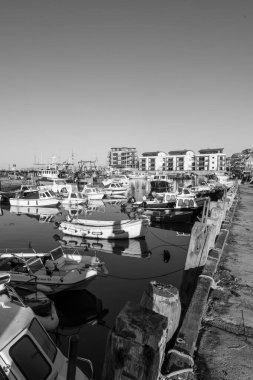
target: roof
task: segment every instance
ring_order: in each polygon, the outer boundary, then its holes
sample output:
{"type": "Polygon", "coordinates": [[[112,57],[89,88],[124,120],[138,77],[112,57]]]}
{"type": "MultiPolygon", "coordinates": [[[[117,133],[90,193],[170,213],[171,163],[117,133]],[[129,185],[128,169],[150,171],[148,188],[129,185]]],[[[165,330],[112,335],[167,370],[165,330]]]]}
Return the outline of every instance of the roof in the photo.
{"type": "Polygon", "coordinates": [[[225,148],[205,148],[207,149],[203,149],[199,150],[200,155],[202,153],[210,153],[215,152],[219,153],[217,152],[222,153],[224,149],[225,148]]]}
{"type": "Polygon", "coordinates": [[[169,151],[168,153],[171,155],[186,155],[186,153],[190,150],[183,149],[185,150],[179,150],[169,151]]]}
{"type": "Polygon", "coordinates": [[[144,156],[158,156],[159,153],[165,153],[160,151],[156,151],[154,152],[145,152],[141,155],[144,156]]]}

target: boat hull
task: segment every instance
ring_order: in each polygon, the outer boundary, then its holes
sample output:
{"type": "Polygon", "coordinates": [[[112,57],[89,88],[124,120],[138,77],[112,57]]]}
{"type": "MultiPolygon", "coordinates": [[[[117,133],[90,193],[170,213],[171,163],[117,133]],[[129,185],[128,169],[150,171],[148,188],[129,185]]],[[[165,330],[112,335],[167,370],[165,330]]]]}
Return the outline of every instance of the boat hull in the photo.
{"type": "Polygon", "coordinates": [[[26,199],[14,198],[10,198],[10,204],[11,206],[22,207],[49,207],[53,206],[57,207],[60,203],[58,199],[57,198],[49,199],[26,199]]]}
{"type": "Polygon", "coordinates": [[[79,219],[78,221],[72,222],[63,222],[58,228],[65,234],[74,236],[91,238],[100,239],[126,239],[146,237],[145,236],[147,232],[148,220],[143,219],[135,220],[127,220],[115,222],[109,221],[105,221],[83,220],[79,219]]]}

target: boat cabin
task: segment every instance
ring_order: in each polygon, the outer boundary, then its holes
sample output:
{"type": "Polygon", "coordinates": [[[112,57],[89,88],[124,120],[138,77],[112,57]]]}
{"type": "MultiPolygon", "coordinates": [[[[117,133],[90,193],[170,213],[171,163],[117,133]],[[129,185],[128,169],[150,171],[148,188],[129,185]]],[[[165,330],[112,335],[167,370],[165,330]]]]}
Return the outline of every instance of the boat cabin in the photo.
{"type": "Polygon", "coordinates": [[[55,197],[55,193],[51,190],[47,190],[31,189],[25,189],[23,188],[21,192],[17,193],[16,196],[17,198],[30,199],[38,199],[49,198],[53,198],[55,197]]]}
{"type": "MultiPolygon", "coordinates": [[[[3,281],[8,282],[10,277],[7,273],[8,278],[4,279],[2,275],[0,279],[0,303],[3,307],[0,307],[0,379],[6,380],[10,379],[27,380],[46,380],[67,379],[68,364],[68,360],[57,347],[46,331],[42,326],[30,307],[25,307],[11,300],[8,296],[4,287],[3,281]]],[[[77,366],[75,379],[79,379],[88,380],[86,376],[77,366]]]]}
{"type": "Polygon", "coordinates": [[[163,180],[158,179],[154,180],[151,180],[150,183],[150,193],[152,194],[153,192],[158,193],[169,192],[171,191],[173,187],[173,183],[172,182],[168,180],[163,180]]]}

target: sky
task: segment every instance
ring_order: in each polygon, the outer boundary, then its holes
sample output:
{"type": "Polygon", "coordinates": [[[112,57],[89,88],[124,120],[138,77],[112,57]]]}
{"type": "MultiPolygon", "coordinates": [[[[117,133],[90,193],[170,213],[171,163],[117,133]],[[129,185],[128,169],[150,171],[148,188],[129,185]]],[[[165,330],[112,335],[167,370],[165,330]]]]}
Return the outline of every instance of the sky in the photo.
{"type": "Polygon", "coordinates": [[[253,0],[67,0],[0,0],[0,168],[8,168],[14,164],[19,168],[31,167],[36,163],[48,163],[54,155],[59,162],[74,158],[75,163],[81,160],[96,160],[101,165],[106,164],[107,154],[111,147],[136,147],[139,154],[149,151],[164,151],[188,149],[197,153],[199,149],[223,147],[227,156],[253,146],[253,74],[253,0]]]}

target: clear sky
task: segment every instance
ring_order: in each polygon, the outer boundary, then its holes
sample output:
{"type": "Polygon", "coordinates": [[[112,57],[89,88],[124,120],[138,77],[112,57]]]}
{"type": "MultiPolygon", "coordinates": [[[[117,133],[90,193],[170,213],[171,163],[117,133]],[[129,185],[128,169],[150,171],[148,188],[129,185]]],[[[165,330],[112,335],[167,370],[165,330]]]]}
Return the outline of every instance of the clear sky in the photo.
{"type": "Polygon", "coordinates": [[[227,155],[253,146],[253,0],[247,0],[50,0],[0,0],[0,121],[1,125],[0,168],[6,168],[16,162],[18,168],[33,166],[34,162],[49,162],[51,156],[56,155],[58,160],[70,159],[73,151],[76,161],[98,159],[98,164],[105,164],[109,148],[119,146],[136,147],[140,154],[146,151],[188,149],[195,151],[204,148],[222,147],[227,155]]]}

